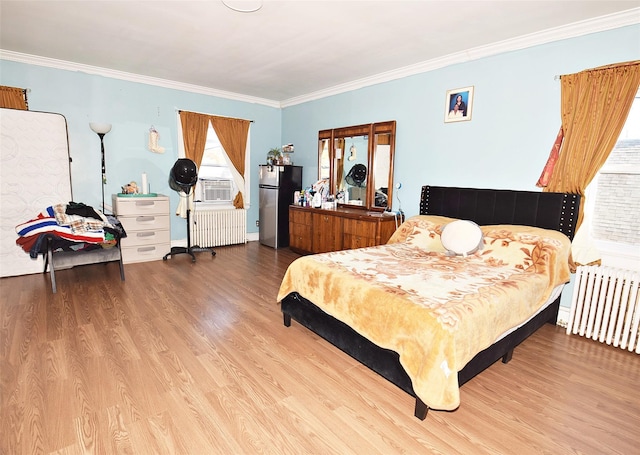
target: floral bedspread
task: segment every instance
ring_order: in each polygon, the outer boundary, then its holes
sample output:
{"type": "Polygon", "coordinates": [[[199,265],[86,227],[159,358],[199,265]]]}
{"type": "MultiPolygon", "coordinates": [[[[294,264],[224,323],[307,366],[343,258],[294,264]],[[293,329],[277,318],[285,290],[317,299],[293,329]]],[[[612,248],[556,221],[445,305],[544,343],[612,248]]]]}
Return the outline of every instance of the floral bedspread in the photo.
{"type": "Polygon", "coordinates": [[[560,232],[531,227],[507,225],[481,227],[484,236],[482,249],[467,257],[449,255],[440,242],[441,228],[453,219],[435,216],[418,216],[408,219],[394,234],[387,245],[306,256],[293,261],[285,274],[277,297],[278,303],[294,290],[327,313],[342,321],[379,346],[395,351],[412,381],[414,392],[432,409],[452,410],[458,407],[460,402],[457,374],[477,353],[489,346],[508,330],[528,320],[546,301],[555,287],[569,281],[570,273],[568,264],[570,240],[560,232]]]}

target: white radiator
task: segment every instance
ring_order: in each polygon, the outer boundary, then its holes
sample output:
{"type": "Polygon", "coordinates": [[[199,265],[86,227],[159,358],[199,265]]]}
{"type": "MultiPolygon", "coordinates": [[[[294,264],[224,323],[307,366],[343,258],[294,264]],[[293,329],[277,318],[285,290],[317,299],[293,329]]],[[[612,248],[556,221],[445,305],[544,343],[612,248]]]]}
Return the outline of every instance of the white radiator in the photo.
{"type": "Polygon", "coordinates": [[[640,354],[639,326],[640,320],[640,304],[639,285],[640,273],[607,267],[595,266],[578,266],[576,273],[576,277],[566,334],[578,334],[623,349],[640,354]]]}
{"type": "Polygon", "coordinates": [[[247,241],[246,228],[246,209],[223,209],[217,210],[195,211],[192,221],[191,238],[193,246],[208,247],[212,247],[244,243],[247,241]]]}

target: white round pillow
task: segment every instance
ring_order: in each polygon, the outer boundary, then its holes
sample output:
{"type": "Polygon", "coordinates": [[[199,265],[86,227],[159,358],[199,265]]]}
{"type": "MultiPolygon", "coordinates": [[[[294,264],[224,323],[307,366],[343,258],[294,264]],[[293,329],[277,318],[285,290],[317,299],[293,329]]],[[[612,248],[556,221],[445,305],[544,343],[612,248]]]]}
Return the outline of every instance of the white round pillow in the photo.
{"type": "Polygon", "coordinates": [[[457,220],[445,225],[442,230],[441,237],[442,244],[446,250],[453,254],[465,256],[473,253],[480,249],[483,243],[483,232],[477,224],[468,220],[457,220]]]}

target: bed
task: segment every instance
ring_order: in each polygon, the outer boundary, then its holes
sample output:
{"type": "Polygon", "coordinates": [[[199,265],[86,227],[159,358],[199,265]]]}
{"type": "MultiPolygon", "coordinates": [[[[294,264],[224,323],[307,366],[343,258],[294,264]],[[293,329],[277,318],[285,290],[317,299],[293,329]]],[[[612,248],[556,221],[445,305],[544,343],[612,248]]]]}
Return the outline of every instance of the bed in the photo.
{"type": "Polygon", "coordinates": [[[285,274],[278,295],[285,326],[290,326],[292,318],[336,346],[414,397],[416,418],[425,419],[429,409],[454,410],[459,406],[459,387],[502,357],[504,364],[512,358],[514,348],[545,323],[556,323],[562,286],[569,280],[568,257],[579,204],[579,196],[570,194],[431,186],[423,186],[421,194],[419,215],[406,220],[386,245],[301,257],[292,263],[285,274]],[[482,248],[469,254],[453,255],[442,248],[439,237],[445,227],[455,220],[467,220],[481,226],[482,248]],[[404,273],[393,262],[402,260],[410,274],[440,273],[418,282],[396,283],[404,273]],[[469,270],[463,283],[464,291],[444,288],[446,279],[462,276],[449,270],[469,270]],[[475,283],[470,276],[479,276],[483,281],[475,283]],[[483,263],[493,266],[483,271],[483,263]],[[517,292],[524,289],[526,298],[517,292]]]}

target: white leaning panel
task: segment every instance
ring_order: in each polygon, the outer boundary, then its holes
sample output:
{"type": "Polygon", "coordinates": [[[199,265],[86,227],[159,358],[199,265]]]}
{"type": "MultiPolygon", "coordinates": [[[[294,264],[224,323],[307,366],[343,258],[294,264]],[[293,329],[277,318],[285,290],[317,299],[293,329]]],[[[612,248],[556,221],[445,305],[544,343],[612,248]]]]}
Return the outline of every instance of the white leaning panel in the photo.
{"type": "Polygon", "coordinates": [[[42,258],[33,259],[15,243],[17,236],[15,226],[33,218],[46,207],[54,204],[72,201],[69,151],[66,119],[60,114],[0,108],[0,277],[21,275],[42,272],[44,264],[42,258]]]}

